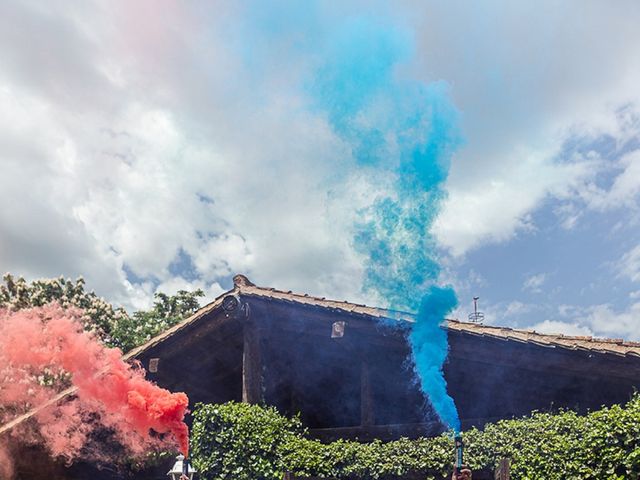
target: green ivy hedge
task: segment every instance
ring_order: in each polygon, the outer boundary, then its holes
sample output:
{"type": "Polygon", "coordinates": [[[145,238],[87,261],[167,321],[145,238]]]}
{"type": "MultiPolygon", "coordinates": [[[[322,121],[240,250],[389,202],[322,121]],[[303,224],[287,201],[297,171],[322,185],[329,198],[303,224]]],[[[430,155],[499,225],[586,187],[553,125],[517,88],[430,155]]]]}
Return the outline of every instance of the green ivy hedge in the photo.
{"type": "MultiPolygon", "coordinates": [[[[432,438],[364,443],[342,440],[326,444],[305,437],[306,431],[298,418],[286,418],[271,407],[234,403],[218,405],[199,404],[195,409],[192,436],[192,460],[204,480],[232,479],[237,480],[280,479],[286,470],[301,476],[322,476],[346,479],[391,479],[412,473],[426,479],[441,479],[450,474],[454,446],[451,436],[447,434],[432,438]]],[[[571,411],[555,413],[535,413],[522,419],[504,420],[486,426],[483,431],[472,429],[464,433],[466,448],[466,461],[473,469],[494,468],[499,460],[506,457],[512,459],[512,478],[521,480],[616,479],[640,479],[640,396],[635,395],[625,406],[613,406],[581,416],[571,411]]]]}

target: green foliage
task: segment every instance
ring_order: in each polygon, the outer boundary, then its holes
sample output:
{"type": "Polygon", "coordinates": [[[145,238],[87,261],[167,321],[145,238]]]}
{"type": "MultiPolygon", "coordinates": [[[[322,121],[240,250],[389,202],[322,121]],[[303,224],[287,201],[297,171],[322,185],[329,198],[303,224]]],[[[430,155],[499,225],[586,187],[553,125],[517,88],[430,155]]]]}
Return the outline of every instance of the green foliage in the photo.
{"type": "Polygon", "coordinates": [[[36,280],[30,283],[21,277],[17,278],[9,274],[3,276],[4,284],[0,284],[0,308],[7,308],[13,310],[42,306],[55,301],[65,308],[76,307],[84,311],[83,321],[85,329],[94,333],[108,346],[120,348],[125,352],[145,342],[195,312],[199,307],[199,297],[205,296],[201,289],[192,292],[181,290],[174,296],[169,296],[163,293],[155,293],[156,300],[151,310],[134,312],[131,316],[121,307],[115,308],[92,291],[85,291],[85,280],[81,277],[74,281],[62,278],[36,280]]]}
{"type": "MultiPolygon", "coordinates": [[[[273,408],[233,403],[219,405],[198,405],[195,410],[192,437],[192,459],[204,480],[233,479],[278,479],[287,470],[301,476],[318,476],[351,479],[374,479],[397,478],[407,474],[417,474],[427,479],[445,478],[450,474],[454,448],[451,436],[446,434],[433,438],[405,439],[389,442],[360,443],[342,440],[327,444],[307,438],[298,418],[286,419],[273,408]]],[[[570,410],[552,414],[536,412],[522,419],[505,420],[487,425],[483,431],[472,429],[464,433],[466,447],[466,462],[474,469],[495,468],[501,458],[512,458],[512,478],[528,480],[606,479],[615,480],[640,478],[640,396],[635,395],[625,406],[613,406],[581,416],[570,410]]]]}
{"type": "Polygon", "coordinates": [[[305,437],[306,432],[297,416],[290,419],[280,415],[275,408],[231,402],[220,405],[199,404],[194,413],[194,422],[191,437],[191,450],[192,460],[202,479],[229,479],[242,480],[265,479],[280,479],[285,471],[292,471],[301,476],[320,476],[344,478],[379,478],[402,475],[412,471],[422,471],[434,474],[445,471],[450,463],[453,442],[446,436],[412,441],[406,439],[385,443],[378,441],[367,444],[341,440],[326,444],[305,437]]]}
{"type": "Polygon", "coordinates": [[[222,405],[199,405],[196,415],[197,420],[194,424],[191,437],[192,445],[192,457],[199,459],[194,464],[200,473],[200,478],[227,478],[251,480],[261,478],[278,478],[282,476],[284,465],[282,447],[302,437],[302,425],[298,418],[289,419],[278,414],[274,408],[264,408],[254,405],[238,403],[229,403],[222,405]]]}
{"type": "Polygon", "coordinates": [[[192,314],[199,308],[198,298],[204,296],[204,292],[198,289],[193,292],[181,290],[174,296],[169,296],[163,293],[156,293],[153,307],[149,310],[136,312],[122,320],[114,324],[112,336],[114,340],[111,344],[127,351],[144,343],[156,335],[166,330],[192,314]]]}

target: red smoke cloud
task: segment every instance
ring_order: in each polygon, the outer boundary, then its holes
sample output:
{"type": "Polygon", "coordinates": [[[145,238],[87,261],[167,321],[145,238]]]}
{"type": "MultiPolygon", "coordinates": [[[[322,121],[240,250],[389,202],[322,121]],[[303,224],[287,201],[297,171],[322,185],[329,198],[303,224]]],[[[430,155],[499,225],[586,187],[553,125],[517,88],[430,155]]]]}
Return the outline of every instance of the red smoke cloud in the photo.
{"type": "Polygon", "coordinates": [[[61,456],[72,461],[87,444],[88,436],[98,427],[105,427],[114,433],[116,439],[133,454],[140,454],[153,448],[178,446],[184,454],[188,455],[188,429],[183,420],[188,407],[188,397],[183,393],[172,393],[144,379],[144,371],[123,361],[121,350],[106,348],[92,335],[84,331],[80,322],[81,310],[63,309],[55,303],[44,307],[12,312],[0,309],[0,427],[13,418],[46,402],[62,389],[71,385],[78,387],[74,398],[64,400],[42,410],[33,419],[1,435],[0,442],[0,463],[9,456],[5,447],[15,439],[34,441],[42,439],[54,457],[61,456]]]}

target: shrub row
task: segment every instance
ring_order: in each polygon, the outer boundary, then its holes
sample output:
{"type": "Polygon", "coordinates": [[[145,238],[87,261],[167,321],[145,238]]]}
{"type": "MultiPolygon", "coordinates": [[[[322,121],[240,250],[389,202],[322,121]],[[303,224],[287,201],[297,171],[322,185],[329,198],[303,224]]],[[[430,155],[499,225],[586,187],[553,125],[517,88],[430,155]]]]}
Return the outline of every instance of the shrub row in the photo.
{"type": "MultiPolygon", "coordinates": [[[[306,431],[298,418],[286,418],[271,407],[234,403],[220,405],[200,404],[195,408],[192,438],[192,458],[202,480],[232,479],[239,480],[280,479],[286,470],[301,476],[321,476],[345,479],[389,479],[411,474],[428,479],[446,478],[450,473],[454,447],[451,435],[446,433],[434,438],[404,439],[388,442],[360,443],[342,440],[326,444],[305,437],[306,431]]],[[[552,414],[536,412],[525,418],[501,421],[486,426],[483,431],[472,429],[463,433],[466,446],[466,461],[473,469],[494,468],[501,458],[510,458],[512,462],[512,478],[525,479],[635,479],[640,477],[640,396],[636,395],[624,406],[613,406],[581,416],[569,410],[552,414]]]]}

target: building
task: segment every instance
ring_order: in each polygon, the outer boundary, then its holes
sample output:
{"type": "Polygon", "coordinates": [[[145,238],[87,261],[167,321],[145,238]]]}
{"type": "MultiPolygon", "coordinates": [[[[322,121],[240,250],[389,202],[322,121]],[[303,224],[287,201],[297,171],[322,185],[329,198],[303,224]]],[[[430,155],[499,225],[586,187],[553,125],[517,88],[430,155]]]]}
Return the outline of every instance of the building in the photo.
{"type": "MultiPolygon", "coordinates": [[[[235,275],[233,288],[190,317],[131,353],[148,370],[150,378],[168,389],[187,392],[192,402],[223,402],[231,400],[274,405],[284,414],[300,413],[311,434],[319,438],[391,439],[403,436],[435,435],[444,429],[416,384],[407,337],[414,319],[413,315],[256,286],[242,275],[235,275]]],[[[444,370],[449,392],[458,407],[463,428],[552,408],[571,408],[582,412],[606,405],[626,402],[640,382],[640,343],[611,339],[555,335],[449,320],[446,324],[450,350],[444,370]]]]}

